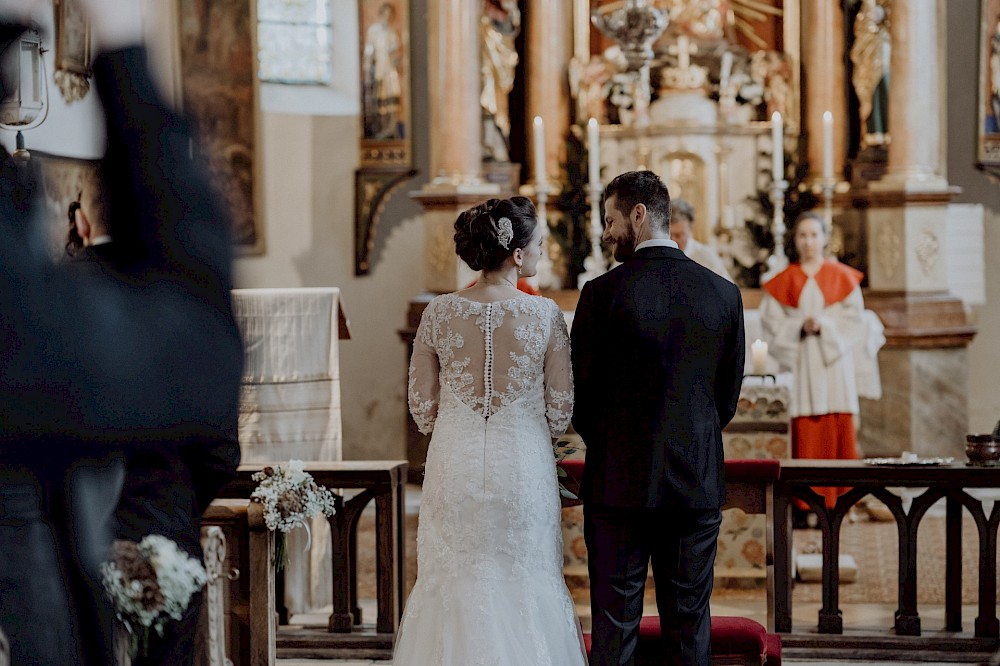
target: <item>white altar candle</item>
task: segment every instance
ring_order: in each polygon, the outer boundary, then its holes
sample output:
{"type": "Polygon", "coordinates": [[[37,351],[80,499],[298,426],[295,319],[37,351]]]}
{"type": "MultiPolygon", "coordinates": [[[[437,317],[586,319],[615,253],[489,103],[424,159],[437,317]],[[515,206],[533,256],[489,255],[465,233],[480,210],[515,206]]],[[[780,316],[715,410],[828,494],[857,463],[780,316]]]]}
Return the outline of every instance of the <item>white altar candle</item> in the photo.
{"type": "Polygon", "coordinates": [[[596,118],[590,118],[588,122],[588,149],[589,171],[589,184],[594,187],[599,187],[601,182],[600,173],[600,156],[599,127],[596,118]]]}
{"type": "Polygon", "coordinates": [[[724,96],[727,91],[732,70],[733,58],[732,52],[726,51],[722,56],[720,76],[720,96],[724,96]]]}
{"type": "Polygon", "coordinates": [[[690,67],[690,62],[689,39],[685,34],[678,37],[677,43],[679,68],[682,70],[686,70],[690,67]]]}
{"type": "Polygon", "coordinates": [[[768,344],[764,341],[757,339],[751,345],[751,358],[753,374],[762,376],[765,372],[768,356],[768,344]]]}
{"type": "Polygon", "coordinates": [[[776,111],[772,115],[772,143],[773,147],[772,156],[772,176],[774,181],[780,181],[784,179],[783,130],[783,121],[780,113],[776,111]]]}
{"type": "Polygon", "coordinates": [[[833,179],[833,117],[830,111],[823,112],[823,164],[822,175],[824,179],[833,179]]]}
{"type": "Polygon", "coordinates": [[[543,119],[539,116],[535,116],[533,122],[534,161],[535,163],[535,180],[536,184],[543,184],[547,183],[545,156],[544,124],[543,119]]]}

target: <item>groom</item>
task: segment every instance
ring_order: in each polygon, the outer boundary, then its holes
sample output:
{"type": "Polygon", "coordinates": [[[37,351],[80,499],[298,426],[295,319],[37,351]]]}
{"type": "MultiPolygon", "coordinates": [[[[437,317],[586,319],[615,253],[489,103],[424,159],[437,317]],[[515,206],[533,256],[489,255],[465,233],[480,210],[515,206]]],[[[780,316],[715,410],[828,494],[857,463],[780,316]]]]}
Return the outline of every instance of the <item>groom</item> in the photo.
{"type": "Polygon", "coordinates": [[[572,354],[576,391],[573,425],[588,446],[582,489],[591,586],[593,651],[590,666],[634,664],[648,566],[651,559],[667,663],[707,665],[710,661],[710,599],[717,539],[725,495],[722,430],[735,413],[744,367],[744,327],[741,295],[737,286],[687,258],[669,238],[670,196],[664,183],[650,170],[620,174],[606,186],[604,241],[611,244],[620,266],[583,286],[572,329],[572,354]]]}

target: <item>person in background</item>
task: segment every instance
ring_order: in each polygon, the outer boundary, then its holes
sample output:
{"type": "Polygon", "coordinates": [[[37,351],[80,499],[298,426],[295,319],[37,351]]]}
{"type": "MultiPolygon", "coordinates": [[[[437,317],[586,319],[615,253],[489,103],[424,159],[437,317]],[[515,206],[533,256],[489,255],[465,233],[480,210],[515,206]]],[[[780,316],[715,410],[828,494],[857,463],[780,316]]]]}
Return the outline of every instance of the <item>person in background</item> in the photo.
{"type": "Polygon", "coordinates": [[[732,282],[732,278],[718,254],[713,248],[696,240],[693,235],[693,227],[695,216],[695,209],[689,202],[680,198],[671,201],[670,238],[677,243],[679,249],[691,259],[719,275],[732,282]]]}
{"type": "MultiPolygon", "coordinates": [[[[778,362],[783,371],[793,371],[795,380],[790,408],[793,458],[857,459],[854,417],[860,411],[855,369],[855,349],[865,341],[866,329],[863,317],[864,307],[860,286],[863,276],[861,272],[824,255],[828,235],[821,218],[814,213],[808,212],[799,216],[789,231],[791,242],[786,248],[791,264],[763,286],[764,294],[759,309],[764,338],[770,353],[778,362]]],[[[823,496],[827,507],[833,507],[837,497],[846,489],[831,487],[813,489],[823,496]]],[[[804,504],[799,504],[796,523],[804,523],[804,504]]]]}
{"type": "MultiPolygon", "coordinates": [[[[111,0],[80,0],[95,36],[94,82],[105,111],[107,146],[100,179],[107,185],[105,218],[121,254],[114,272],[81,273],[65,263],[53,264],[40,232],[42,217],[32,172],[0,150],[0,266],[0,436],[0,627],[10,641],[12,664],[107,666],[111,658],[111,611],[102,594],[98,568],[109,552],[118,488],[102,472],[125,452],[153,449],[169,461],[170,470],[150,479],[181,506],[202,510],[232,474],[240,456],[236,433],[243,346],[230,308],[231,252],[228,215],[217,203],[202,167],[189,159],[190,126],[161,100],[148,73],[138,6],[111,0]]],[[[33,11],[52,11],[48,2],[0,0],[0,50],[10,54],[33,11]]],[[[3,90],[12,88],[12,70],[5,61],[3,90]]]]}

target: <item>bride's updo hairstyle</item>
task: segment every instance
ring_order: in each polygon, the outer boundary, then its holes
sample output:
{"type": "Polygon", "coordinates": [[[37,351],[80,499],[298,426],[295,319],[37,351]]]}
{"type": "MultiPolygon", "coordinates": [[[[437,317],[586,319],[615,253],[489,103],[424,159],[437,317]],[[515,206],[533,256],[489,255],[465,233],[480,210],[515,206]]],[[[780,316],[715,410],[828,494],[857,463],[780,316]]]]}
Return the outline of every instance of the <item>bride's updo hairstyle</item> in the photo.
{"type": "Polygon", "coordinates": [[[516,196],[509,199],[491,199],[460,214],[454,225],[456,252],[473,270],[491,271],[499,268],[504,261],[511,256],[516,248],[524,248],[529,243],[537,223],[537,215],[533,203],[526,197],[516,196]]]}

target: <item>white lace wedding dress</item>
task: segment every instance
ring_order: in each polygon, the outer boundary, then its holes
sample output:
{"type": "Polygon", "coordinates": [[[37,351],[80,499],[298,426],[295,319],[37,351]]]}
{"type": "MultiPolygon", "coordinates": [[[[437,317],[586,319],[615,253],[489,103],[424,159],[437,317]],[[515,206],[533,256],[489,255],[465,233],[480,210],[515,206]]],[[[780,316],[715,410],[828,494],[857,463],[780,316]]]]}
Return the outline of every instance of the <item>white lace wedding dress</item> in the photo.
{"type": "Polygon", "coordinates": [[[562,573],[563,558],[559,499],[551,441],[569,426],[573,396],[568,337],[563,316],[552,300],[530,295],[484,304],[450,293],[436,298],[426,307],[416,338],[410,368],[408,397],[410,410],[423,433],[433,432],[428,452],[417,536],[418,578],[406,605],[393,659],[394,666],[577,666],[586,663],[579,625],[562,573]]]}

